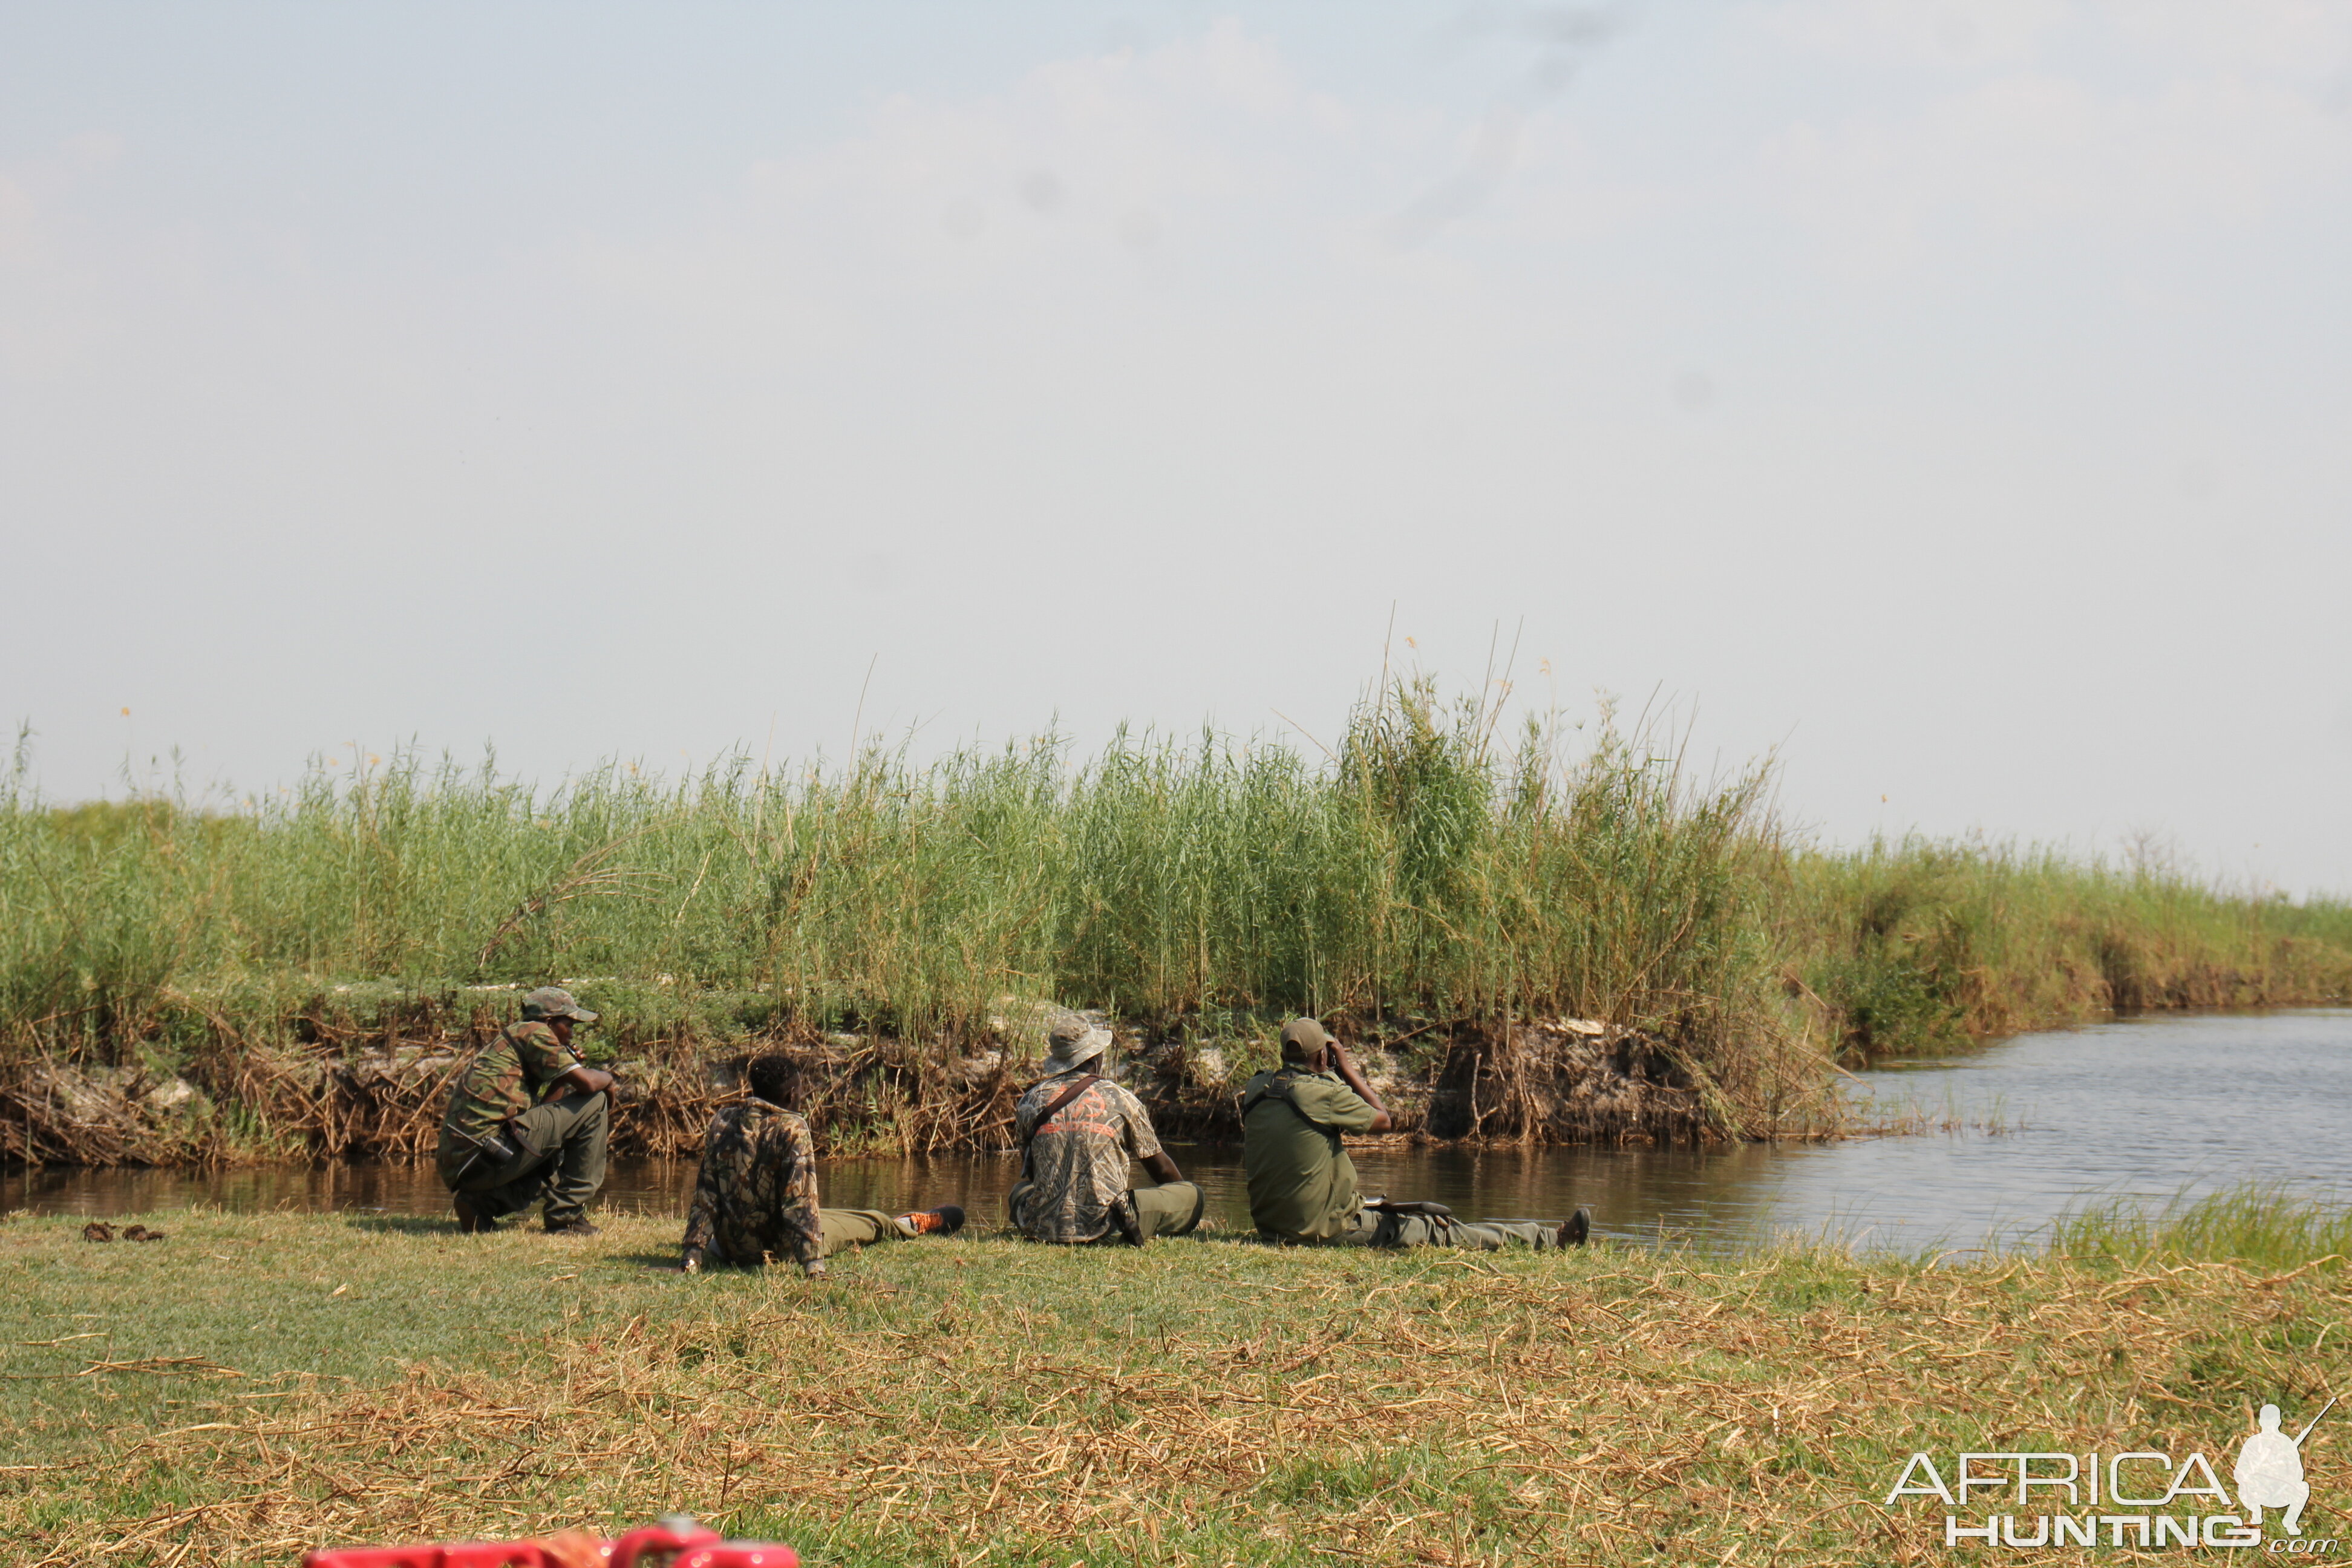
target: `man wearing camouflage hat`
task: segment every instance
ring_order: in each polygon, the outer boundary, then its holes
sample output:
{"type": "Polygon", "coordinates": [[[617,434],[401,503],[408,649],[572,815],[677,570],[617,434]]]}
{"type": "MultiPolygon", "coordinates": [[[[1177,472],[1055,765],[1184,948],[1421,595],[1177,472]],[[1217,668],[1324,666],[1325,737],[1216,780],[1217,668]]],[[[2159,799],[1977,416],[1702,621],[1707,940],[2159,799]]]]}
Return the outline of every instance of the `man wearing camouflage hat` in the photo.
{"type": "Polygon", "coordinates": [[[1248,1079],[1242,1097],[1245,1169],[1253,1221],[1263,1238],[1277,1242],[1396,1247],[1443,1246],[1486,1249],[1524,1245],[1540,1249],[1581,1245],[1589,1232],[1589,1215],[1581,1207],[1566,1222],[1522,1220],[1459,1221],[1441,1204],[1361,1198],[1352,1161],[1342,1145],[1342,1132],[1386,1132],[1393,1121],[1350,1054],[1313,1018],[1297,1018],[1281,1032],[1282,1066],[1248,1079]]]}
{"type": "Polygon", "coordinates": [[[481,1049],[452,1088],[436,1154],[436,1171],[450,1192],[460,1229],[469,1234],[495,1230],[499,1216],[526,1211],[544,1195],[543,1223],[549,1234],[595,1235],[583,1212],[604,1183],[612,1075],[583,1063],[571,1044],[575,1026],[595,1023],[598,1014],[581,1007],[566,989],[549,985],[524,997],[521,1017],[481,1049]]]}
{"type": "Polygon", "coordinates": [[[1040,1241],[1066,1244],[1119,1241],[1140,1247],[1156,1235],[1185,1235],[1198,1226],[1206,1200],[1202,1188],[1187,1180],[1159,1143],[1145,1108],[1131,1092],[1102,1075],[1111,1031],[1066,1013],[1050,1025],[1045,1079],[1027,1091],[1015,1107],[1015,1122],[1025,1150],[1022,1177],[1006,1197],[1012,1226],[1040,1241]],[[1153,1176],[1157,1185],[1131,1189],[1129,1180],[1129,1156],[1153,1176]]]}

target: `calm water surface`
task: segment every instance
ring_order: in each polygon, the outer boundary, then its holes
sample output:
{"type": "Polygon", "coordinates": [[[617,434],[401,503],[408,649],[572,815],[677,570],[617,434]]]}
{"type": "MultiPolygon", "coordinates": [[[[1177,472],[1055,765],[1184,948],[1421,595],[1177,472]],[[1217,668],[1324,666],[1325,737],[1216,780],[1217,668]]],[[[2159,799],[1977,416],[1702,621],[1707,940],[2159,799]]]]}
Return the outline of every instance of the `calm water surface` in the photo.
{"type": "MultiPolygon", "coordinates": [[[[2028,1237],[2059,1213],[2089,1198],[2158,1200],[2255,1178],[2325,1194],[2352,1193],[2352,1010],[2155,1018],[2020,1037],[1963,1057],[1864,1074],[1862,1091],[1889,1107],[1910,1107],[1957,1131],[1818,1145],[1745,1145],[1720,1151],[1408,1151],[1356,1154],[1368,1191],[1444,1201],[1469,1217],[1559,1217],[1578,1203],[1591,1206],[1597,1232],[1630,1240],[1675,1235],[1705,1247],[1804,1232],[1901,1249],[1968,1248],[2028,1237]]],[[[236,1210],[281,1207],[446,1214],[448,1200],[428,1167],[403,1163],[192,1174],[132,1171],[60,1171],[0,1177],[0,1207],[93,1215],[133,1213],[201,1201],[236,1210]]],[[[955,1200],[992,1221],[1018,1169],[1012,1155],[828,1162],[821,1182],[828,1205],[898,1209],[955,1200]]],[[[682,1215],[694,1174],[690,1162],[614,1162],[604,1202],[624,1209],[682,1215]]],[[[1237,1147],[1171,1145],[1181,1166],[1210,1191],[1211,1211],[1233,1229],[1248,1230],[1237,1147]]]]}

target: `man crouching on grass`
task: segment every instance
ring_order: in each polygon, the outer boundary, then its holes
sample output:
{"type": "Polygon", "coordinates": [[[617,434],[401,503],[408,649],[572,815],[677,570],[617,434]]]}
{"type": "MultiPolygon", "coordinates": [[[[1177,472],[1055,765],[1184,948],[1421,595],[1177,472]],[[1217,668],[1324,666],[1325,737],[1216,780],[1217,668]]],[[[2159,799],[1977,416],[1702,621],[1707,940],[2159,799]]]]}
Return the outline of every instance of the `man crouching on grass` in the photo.
{"type": "Polygon", "coordinates": [[[1242,1100],[1245,1170],[1253,1221],[1263,1238],[1276,1242],[1397,1247],[1433,1246],[1486,1249],[1522,1245],[1540,1249],[1581,1245],[1589,1234],[1589,1215],[1581,1207],[1566,1222],[1522,1220],[1456,1221],[1443,1205],[1361,1199],[1353,1163],[1342,1145],[1342,1132],[1386,1132],[1393,1121],[1349,1051],[1312,1018],[1297,1018],[1281,1030],[1281,1066],[1276,1071],[1256,1074],[1245,1084],[1242,1100]]]}
{"type": "Polygon", "coordinates": [[[595,1235],[584,1211],[604,1183],[612,1074],[583,1064],[572,1047],[573,1028],[596,1022],[598,1014],[580,1007],[567,990],[551,986],[534,990],[523,999],[522,1016],[481,1050],[452,1088],[436,1154],[436,1172],[453,1194],[453,1208],[461,1229],[469,1234],[496,1230],[499,1216],[527,1211],[544,1195],[543,1223],[549,1234],[595,1235]]]}
{"type": "Polygon", "coordinates": [[[892,1216],[880,1211],[819,1209],[812,1133],[806,1119],[793,1109],[798,1099],[799,1071],[790,1057],[772,1052],[754,1058],[746,1068],[747,1100],[717,1111],[709,1124],[682,1247],[682,1268],[696,1274],[715,1261],[753,1266],[789,1257],[812,1279],[825,1274],[824,1258],[845,1247],[955,1232],[964,1224],[964,1210],[954,1205],[892,1216]]]}

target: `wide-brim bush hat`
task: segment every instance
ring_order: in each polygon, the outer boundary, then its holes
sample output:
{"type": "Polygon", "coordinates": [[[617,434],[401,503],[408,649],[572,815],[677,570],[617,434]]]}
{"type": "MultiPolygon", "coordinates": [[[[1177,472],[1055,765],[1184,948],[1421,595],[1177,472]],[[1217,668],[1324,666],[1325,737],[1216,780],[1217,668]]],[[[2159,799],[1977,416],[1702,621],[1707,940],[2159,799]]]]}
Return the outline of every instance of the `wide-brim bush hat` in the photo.
{"type": "Polygon", "coordinates": [[[1111,1031],[1074,1014],[1065,1014],[1055,1020],[1048,1029],[1048,1053],[1043,1067],[1047,1077],[1069,1072],[1103,1056],[1113,1040],[1111,1031]]]}

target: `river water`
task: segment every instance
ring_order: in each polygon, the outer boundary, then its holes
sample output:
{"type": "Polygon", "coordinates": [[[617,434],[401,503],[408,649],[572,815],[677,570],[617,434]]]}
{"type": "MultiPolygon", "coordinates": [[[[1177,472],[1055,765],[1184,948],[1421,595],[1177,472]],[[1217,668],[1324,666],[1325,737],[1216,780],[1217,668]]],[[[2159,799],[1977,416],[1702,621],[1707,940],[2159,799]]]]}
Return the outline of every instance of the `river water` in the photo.
{"type": "MultiPolygon", "coordinates": [[[[2352,1193],[2352,1009],[2154,1017],[2019,1037],[1952,1058],[1861,1074],[1860,1091],[1889,1111],[1903,1108],[1937,1126],[1930,1132],[1800,1145],[1744,1145],[1720,1150],[1363,1151],[1355,1155],[1367,1191],[1444,1201],[1465,1217],[1559,1217],[1579,1203],[1592,1208],[1596,1233],[1628,1240],[1677,1239],[1709,1247],[1801,1234],[1910,1252],[2026,1243],[2055,1215],[2085,1202],[2121,1198],[2155,1203],[2255,1179],[2323,1195],[2352,1193]]],[[[447,1199],[427,1166],[395,1163],[208,1173],[63,1170],[0,1175],[0,1209],[114,1215],[182,1205],[446,1214],[447,1199]]],[[[820,1179],[827,1205],[898,1210],[953,1200],[992,1221],[1017,1171],[1012,1155],[829,1161],[820,1179]]],[[[694,1174],[690,1162],[615,1162],[604,1202],[623,1209],[682,1215],[694,1174]]],[[[1231,1229],[1249,1229],[1237,1147],[1171,1144],[1171,1154],[1209,1190],[1211,1210],[1231,1229]]]]}

